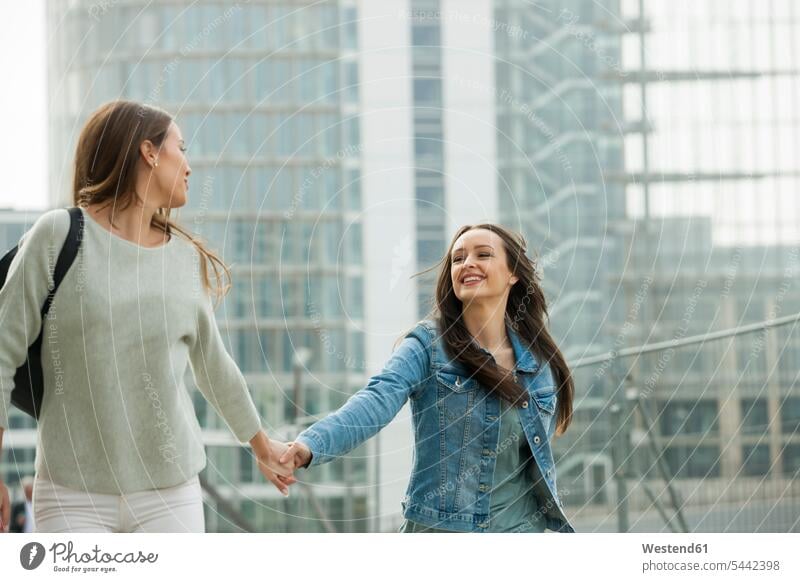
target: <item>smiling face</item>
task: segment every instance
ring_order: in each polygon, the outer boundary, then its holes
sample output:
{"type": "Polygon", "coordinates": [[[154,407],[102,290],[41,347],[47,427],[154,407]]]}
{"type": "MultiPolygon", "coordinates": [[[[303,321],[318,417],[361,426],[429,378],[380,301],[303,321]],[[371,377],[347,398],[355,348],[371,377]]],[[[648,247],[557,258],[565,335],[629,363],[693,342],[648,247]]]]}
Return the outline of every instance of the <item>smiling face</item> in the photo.
{"type": "Polygon", "coordinates": [[[146,204],[158,208],[178,208],[186,204],[188,191],[188,178],[191,173],[191,169],[186,158],[184,141],[179,127],[173,121],[169,126],[165,138],[159,146],[154,146],[148,141],[144,142],[141,149],[143,158],[148,167],[147,188],[143,190],[147,192],[146,204]]]}
{"type": "Polygon", "coordinates": [[[492,231],[478,228],[466,231],[455,242],[450,254],[450,268],[452,287],[457,298],[464,304],[485,300],[498,301],[507,298],[511,288],[518,280],[509,269],[505,245],[501,237],[492,231]]]}

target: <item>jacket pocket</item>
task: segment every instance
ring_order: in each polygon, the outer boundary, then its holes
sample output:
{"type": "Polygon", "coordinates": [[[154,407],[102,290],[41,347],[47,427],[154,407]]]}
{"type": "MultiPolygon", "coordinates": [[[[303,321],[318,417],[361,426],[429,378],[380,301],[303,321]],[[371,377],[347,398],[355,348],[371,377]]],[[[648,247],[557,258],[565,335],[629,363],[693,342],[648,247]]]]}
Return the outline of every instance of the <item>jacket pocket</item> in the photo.
{"type": "Polygon", "coordinates": [[[436,372],[437,381],[446,388],[453,392],[460,393],[468,392],[475,389],[478,385],[477,380],[470,378],[465,374],[455,370],[442,369],[436,372]]]}
{"type": "Polygon", "coordinates": [[[541,386],[532,391],[532,398],[540,410],[545,413],[550,415],[554,414],[557,401],[555,386],[541,386]]]}

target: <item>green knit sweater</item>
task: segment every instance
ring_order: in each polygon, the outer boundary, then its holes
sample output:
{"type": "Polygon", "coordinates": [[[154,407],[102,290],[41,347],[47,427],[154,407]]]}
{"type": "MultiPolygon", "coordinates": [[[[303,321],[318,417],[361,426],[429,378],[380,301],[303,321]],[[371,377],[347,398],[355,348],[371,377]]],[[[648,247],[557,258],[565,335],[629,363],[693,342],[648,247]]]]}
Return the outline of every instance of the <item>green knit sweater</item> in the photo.
{"type": "MultiPolygon", "coordinates": [[[[190,364],[198,387],[241,443],[253,438],[262,425],[242,375],[225,348],[214,318],[212,303],[200,280],[200,255],[190,242],[175,234],[163,247],[144,248],[110,233],[84,211],[84,236],[78,257],[57,291],[43,329],[42,360],[45,382],[36,458],[36,475],[70,488],[97,493],[119,494],[173,486],[190,479],[204,468],[206,459],[199,425],[183,379],[190,364]]],[[[7,428],[14,372],[26,357],[28,345],[37,337],[42,323],[40,311],[52,281],[52,271],[69,228],[69,214],[61,208],[45,213],[24,237],[0,295],[0,427],[7,428]]]]}

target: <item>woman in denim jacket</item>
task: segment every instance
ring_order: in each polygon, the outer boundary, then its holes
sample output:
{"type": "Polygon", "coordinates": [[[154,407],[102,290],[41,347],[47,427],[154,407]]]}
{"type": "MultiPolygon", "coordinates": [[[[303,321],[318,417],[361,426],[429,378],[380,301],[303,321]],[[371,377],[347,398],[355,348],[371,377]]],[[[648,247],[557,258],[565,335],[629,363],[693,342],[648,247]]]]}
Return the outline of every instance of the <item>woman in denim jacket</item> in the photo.
{"type": "Polygon", "coordinates": [[[436,308],[430,319],[418,323],[404,338],[382,370],[338,410],[300,433],[280,461],[296,468],[326,463],[354,449],[387,425],[410,398],[415,439],[413,470],[402,506],[405,519],[401,532],[507,532],[574,531],[563,511],[556,487],[555,467],[550,445],[554,433],[562,434],[571,422],[574,385],[567,363],[545,326],[546,304],[532,261],[526,256],[525,239],[497,225],[485,224],[460,228],[441,263],[436,292],[436,308]]]}

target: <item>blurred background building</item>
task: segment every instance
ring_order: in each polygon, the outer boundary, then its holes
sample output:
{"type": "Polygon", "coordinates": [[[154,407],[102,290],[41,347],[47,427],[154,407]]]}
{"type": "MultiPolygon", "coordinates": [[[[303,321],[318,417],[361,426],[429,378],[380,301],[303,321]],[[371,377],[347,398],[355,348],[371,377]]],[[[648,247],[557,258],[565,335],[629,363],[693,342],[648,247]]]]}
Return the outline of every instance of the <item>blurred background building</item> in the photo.
{"type": "MultiPolygon", "coordinates": [[[[51,206],[68,203],[72,153],[82,122],[101,102],[126,97],[162,107],[174,114],[188,143],[192,173],[189,204],[178,216],[232,264],[235,286],[216,315],[230,351],[245,373],[268,432],[289,439],[308,423],[339,406],[383,365],[397,339],[431,308],[434,273],[411,276],[437,264],[458,225],[495,220],[524,233],[540,267],[555,335],[575,369],[577,395],[574,425],[555,445],[562,496],[579,530],[799,531],[800,527],[800,392],[796,385],[800,359],[794,324],[615,358],[602,355],[671,339],[677,342],[798,312],[794,280],[797,274],[797,116],[798,9],[791,0],[663,3],[650,0],[459,0],[171,2],[47,0],[51,206]]],[[[248,451],[239,448],[212,409],[193,390],[210,460],[205,472],[208,531],[393,531],[401,522],[399,501],[408,481],[413,440],[407,408],[379,435],[346,457],[302,475],[309,483],[284,500],[261,478],[248,451]]],[[[32,470],[35,430],[17,414],[2,469],[10,485],[32,470]]],[[[0,212],[0,238],[10,248],[35,214],[0,212]]]]}

